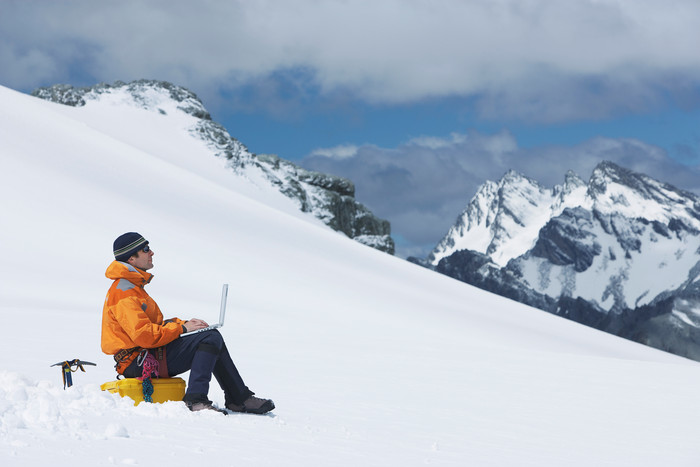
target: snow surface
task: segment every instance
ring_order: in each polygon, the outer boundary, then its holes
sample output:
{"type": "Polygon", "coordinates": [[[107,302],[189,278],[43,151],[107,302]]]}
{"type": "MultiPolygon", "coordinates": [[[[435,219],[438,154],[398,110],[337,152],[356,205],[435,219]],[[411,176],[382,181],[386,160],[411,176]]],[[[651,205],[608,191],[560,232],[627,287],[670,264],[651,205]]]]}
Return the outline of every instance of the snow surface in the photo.
{"type": "MultiPolygon", "coordinates": [[[[175,111],[164,115],[119,105],[67,108],[0,87],[0,171],[2,270],[0,278],[0,312],[4,333],[0,346],[0,466],[194,465],[355,466],[359,465],[590,466],[695,466],[700,459],[700,404],[696,403],[700,377],[699,364],[602,333],[474,288],[359,244],[294,210],[280,195],[232,174],[216,159],[189,160],[198,151],[175,111]],[[228,318],[222,332],[247,384],[261,396],[274,398],[277,408],[270,416],[189,413],[180,402],[133,406],[129,400],[100,391],[99,384],[114,379],[113,360],[100,352],[99,338],[102,304],[109,282],[104,276],[115,236],[131,229],[144,234],[155,251],[155,278],[147,288],[168,317],[216,319],[221,283],[230,283],[228,318]],[[64,391],[56,362],[77,357],[99,365],[73,375],[74,386],[64,391]]],[[[220,404],[223,396],[217,388],[209,396],[220,404]]]]}

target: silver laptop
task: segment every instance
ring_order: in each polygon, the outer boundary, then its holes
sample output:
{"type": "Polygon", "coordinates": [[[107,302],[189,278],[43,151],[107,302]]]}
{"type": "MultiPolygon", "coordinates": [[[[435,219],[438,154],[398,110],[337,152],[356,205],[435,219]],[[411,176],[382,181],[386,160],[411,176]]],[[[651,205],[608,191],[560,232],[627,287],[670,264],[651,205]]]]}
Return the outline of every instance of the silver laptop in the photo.
{"type": "Polygon", "coordinates": [[[181,334],[179,337],[182,337],[206,331],[219,328],[223,326],[224,322],[226,307],[228,287],[228,284],[223,284],[220,309],[219,322],[210,326],[181,334]]]}

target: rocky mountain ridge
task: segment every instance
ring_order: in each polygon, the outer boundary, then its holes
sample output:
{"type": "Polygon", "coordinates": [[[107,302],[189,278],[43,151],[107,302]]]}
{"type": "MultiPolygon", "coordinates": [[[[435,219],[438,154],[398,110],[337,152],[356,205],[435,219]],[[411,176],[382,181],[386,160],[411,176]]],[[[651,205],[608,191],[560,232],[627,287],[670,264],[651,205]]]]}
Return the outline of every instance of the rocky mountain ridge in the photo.
{"type": "Polygon", "coordinates": [[[692,358],[700,359],[700,197],[608,162],[602,162],[594,170],[588,183],[569,171],[563,185],[548,189],[520,174],[510,171],[498,182],[485,182],[450,230],[426,259],[414,261],[463,281],[599,329],[692,358]]]}
{"type": "Polygon", "coordinates": [[[359,242],[390,254],[394,254],[394,242],[390,234],[390,225],[388,221],[378,218],[368,209],[356,200],[354,185],[349,179],[307,170],[274,155],[258,155],[250,152],[245,145],[230,135],[224,127],[212,119],[210,114],[196,94],[182,87],[163,81],[139,80],[128,83],[118,81],[111,85],[103,83],[88,87],[78,87],[62,84],[36,89],[31,95],[50,101],[75,107],[85,106],[89,101],[103,99],[119,92],[125,92],[133,102],[129,103],[151,111],[167,114],[160,104],[165,100],[176,104],[176,110],[196,118],[196,123],[187,130],[192,136],[205,142],[215,156],[225,159],[229,168],[238,175],[248,177],[251,171],[256,172],[255,178],[264,180],[294,202],[302,212],[310,213],[330,227],[359,242]]]}

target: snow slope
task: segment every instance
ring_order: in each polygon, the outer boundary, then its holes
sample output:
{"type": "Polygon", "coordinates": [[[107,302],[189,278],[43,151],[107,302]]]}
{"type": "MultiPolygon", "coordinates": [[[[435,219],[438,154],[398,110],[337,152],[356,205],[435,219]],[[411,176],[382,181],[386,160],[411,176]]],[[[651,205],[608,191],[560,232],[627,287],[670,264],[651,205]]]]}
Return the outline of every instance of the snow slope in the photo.
{"type": "MultiPolygon", "coordinates": [[[[0,464],[4,466],[173,465],[373,465],[692,466],[700,459],[697,389],[700,385],[698,364],[608,335],[471,287],[357,243],[298,212],[281,198],[225,171],[216,159],[189,160],[198,153],[189,136],[141,111],[120,106],[104,113],[59,106],[0,87],[0,241],[3,263],[0,274],[0,314],[4,337],[0,342],[0,464]],[[247,384],[261,396],[274,398],[278,408],[269,416],[190,413],[179,402],[133,407],[130,402],[98,390],[101,383],[115,378],[111,358],[99,352],[101,305],[110,282],[104,277],[114,237],[132,229],[144,234],[155,251],[154,281],[147,288],[168,317],[216,319],[221,283],[230,283],[228,316],[223,334],[247,384]],[[48,365],[77,357],[99,364],[74,375],[75,386],[63,391],[59,370],[48,365]]],[[[210,398],[221,404],[223,395],[215,389],[210,398]]]]}

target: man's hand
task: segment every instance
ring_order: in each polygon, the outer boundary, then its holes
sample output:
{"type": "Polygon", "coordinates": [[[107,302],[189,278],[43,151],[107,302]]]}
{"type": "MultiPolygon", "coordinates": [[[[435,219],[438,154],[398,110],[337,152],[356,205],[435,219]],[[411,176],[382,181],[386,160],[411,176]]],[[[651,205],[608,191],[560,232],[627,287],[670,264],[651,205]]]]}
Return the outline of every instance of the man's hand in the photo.
{"type": "Polygon", "coordinates": [[[210,326],[206,322],[200,319],[191,319],[193,320],[185,321],[184,325],[188,333],[189,332],[210,326]]]}

